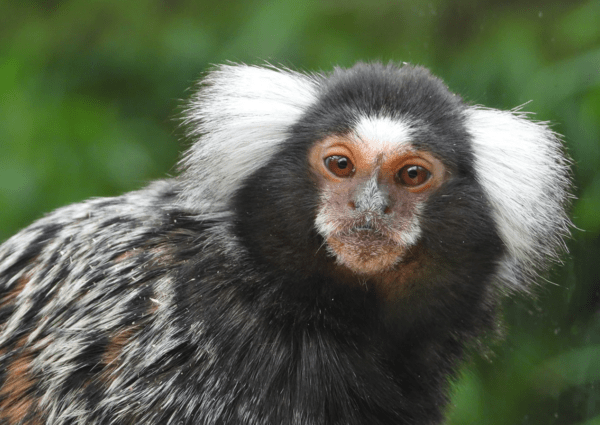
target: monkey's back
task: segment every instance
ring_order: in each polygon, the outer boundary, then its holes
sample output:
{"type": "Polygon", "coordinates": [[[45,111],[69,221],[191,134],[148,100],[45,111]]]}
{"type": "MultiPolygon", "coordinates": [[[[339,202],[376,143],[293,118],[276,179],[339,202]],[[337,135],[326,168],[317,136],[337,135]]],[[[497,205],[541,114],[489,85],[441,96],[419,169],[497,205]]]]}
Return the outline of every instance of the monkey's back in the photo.
{"type": "Polygon", "coordinates": [[[179,210],[167,208],[175,196],[173,183],[159,182],[144,190],[115,198],[97,199],[59,209],[20,232],[0,246],[0,365],[0,423],[65,423],[69,422],[104,423],[126,418],[133,423],[136,414],[116,411],[115,407],[137,402],[126,394],[140,393],[136,377],[142,375],[156,379],[175,379],[173,372],[164,377],[158,370],[174,358],[168,355],[189,339],[189,330],[179,328],[180,322],[171,318],[179,314],[174,283],[180,265],[191,255],[186,246],[193,239],[197,251],[206,227],[202,222],[187,220],[179,210]]]}

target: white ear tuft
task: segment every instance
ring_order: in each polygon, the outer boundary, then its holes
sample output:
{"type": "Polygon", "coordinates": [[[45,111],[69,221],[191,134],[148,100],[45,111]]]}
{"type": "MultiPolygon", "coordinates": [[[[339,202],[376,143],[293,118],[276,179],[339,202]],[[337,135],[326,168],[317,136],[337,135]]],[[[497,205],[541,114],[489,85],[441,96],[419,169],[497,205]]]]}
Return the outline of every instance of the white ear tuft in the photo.
{"type": "Polygon", "coordinates": [[[201,83],[201,87],[186,110],[184,123],[188,128],[188,135],[196,141],[182,161],[186,186],[183,194],[185,205],[199,212],[223,210],[231,196],[248,176],[266,163],[286,139],[290,128],[316,99],[319,82],[317,78],[291,71],[274,68],[243,65],[222,65],[210,73],[201,83]]]}
{"type": "Polygon", "coordinates": [[[534,280],[538,273],[545,268],[549,260],[558,260],[558,253],[565,249],[563,238],[569,234],[570,221],[567,217],[565,209],[569,202],[570,174],[569,161],[565,156],[560,138],[544,123],[529,120],[526,114],[518,111],[502,111],[471,106],[466,113],[467,127],[472,136],[476,172],[479,181],[486,192],[492,205],[495,220],[501,237],[507,248],[507,255],[500,268],[500,278],[512,289],[526,289],[529,281],[534,280]]]}

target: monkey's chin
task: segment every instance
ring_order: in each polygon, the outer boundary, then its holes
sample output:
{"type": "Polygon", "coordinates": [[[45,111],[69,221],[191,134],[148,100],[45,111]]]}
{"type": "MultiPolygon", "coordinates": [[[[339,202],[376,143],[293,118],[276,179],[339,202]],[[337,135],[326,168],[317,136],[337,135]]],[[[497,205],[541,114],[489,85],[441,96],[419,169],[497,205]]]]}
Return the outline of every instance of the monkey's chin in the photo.
{"type": "Polygon", "coordinates": [[[391,269],[395,265],[401,261],[406,251],[405,247],[399,245],[388,239],[381,238],[366,232],[356,232],[349,235],[337,236],[332,236],[327,239],[328,248],[335,256],[338,264],[350,269],[354,273],[362,275],[376,275],[391,269]]]}

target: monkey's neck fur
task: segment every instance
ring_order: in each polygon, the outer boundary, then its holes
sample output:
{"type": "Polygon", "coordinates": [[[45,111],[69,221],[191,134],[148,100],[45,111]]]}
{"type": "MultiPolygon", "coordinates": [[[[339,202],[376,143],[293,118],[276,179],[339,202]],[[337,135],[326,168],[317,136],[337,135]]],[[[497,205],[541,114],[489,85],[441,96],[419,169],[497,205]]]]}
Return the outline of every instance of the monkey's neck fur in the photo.
{"type": "MultiPolygon", "coordinates": [[[[203,326],[204,342],[199,346],[190,346],[191,355],[197,358],[197,369],[191,367],[184,373],[201,387],[200,392],[223,404],[225,418],[239,414],[255,415],[256,423],[335,423],[354,424],[421,423],[422,418],[429,418],[434,423],[442,418],[441,405],[445,407],[448,381],[461,358],[464,342],[482,326],[469,320],[477,313],[473,310],[459,317],[432,317],[430,322],[413,326],[409,311],[394,315],[395,307],[381,301],[367,281],[363,287],[353,287],[325,276],[298,276],[294,272],[274,273],[266,267],[249,273],[243,257],[237,265],[218,255],[206,257],[189,269],[180,286],[186,292],[177,307],[190,312],[190,326],[203,326]],[[226,264],[224,274],[213,286],[207,271],[215,264],[226,264]],[[193,311],[210,311],[208,323],[205,316],[194,324],[193,311]],[[200,286],[194,285],[195,279],[204,283],[200,286]]],[[[215,254],[225,247],[212,247],[215,254]]]]}
{"type": "MultiPolygon", "coordinates": [[[[178,307],[190,312],[202,311],[204,345],[195,348],[199,369],[187,373],[195,373],[202,392],[223,404],[225,417],[252,415],[256,423],[341,424],[438,423],[442,419],[447,400],[448,386],[462,357],[465,345],[493,325],[495,303],[487,285],[468,289],[460,288],[460,276],[446,276],[431,285],[402,276],[402,268],[429,267],[422,252],[427,248],[419,247],[396,272],[406,286],[404,296],[390,297],[390,291],[382,289],[394,275],[366,277],[342,271],[320,246],[322,242],[313,230],[297,231],[304,224],[286,219],[286,207],[271,208],[280,201],[241,192],[232,216],[203,231],[207,238],[194,256],[198,242],[192,234],[189,239],[190,265],[179,279],[184,294],[178,307]],[[432,300],[456,300],[452,307],[437,305],[432,300]],[[222,241],[236,240],[236,246],[224,246],[222,241]],[[206,359],[211,359],[210,373],[205,369],[206,359]],[[215,280],[212,273],[221,273],[215,280]]],[[[438,259],[441,265],[431,265],[432,275],[443,269],[445,260],[438,259]]],[[[421,273],[407,274],[422,280],[427,278],[421,273]]]]}

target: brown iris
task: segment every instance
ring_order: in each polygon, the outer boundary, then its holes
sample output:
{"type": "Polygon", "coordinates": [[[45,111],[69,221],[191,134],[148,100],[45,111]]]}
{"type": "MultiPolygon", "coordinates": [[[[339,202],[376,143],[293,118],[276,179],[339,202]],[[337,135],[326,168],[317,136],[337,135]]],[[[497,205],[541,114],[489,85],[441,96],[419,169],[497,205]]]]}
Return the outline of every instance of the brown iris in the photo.
{"type": "Polygon", "coordinates": [[[338,177],[350,177],[354,172],[354,165],[349,158],[343,156],[333,155],[335,156],[330,156],[325,159],[325,165],[332,173],[338,177]]]}
{"type": "Polygon", "coordinates": [[[405,165],[397,174],[397,179],[399,183],[405,186],[410,187],[416,187],[421,185],[428,181],[431,177],[431,173],[425,168],[421,166],[417,165],[405,165]]]}

